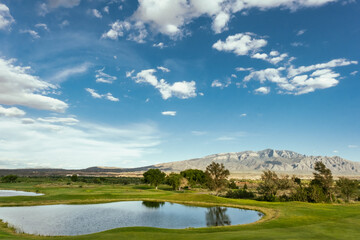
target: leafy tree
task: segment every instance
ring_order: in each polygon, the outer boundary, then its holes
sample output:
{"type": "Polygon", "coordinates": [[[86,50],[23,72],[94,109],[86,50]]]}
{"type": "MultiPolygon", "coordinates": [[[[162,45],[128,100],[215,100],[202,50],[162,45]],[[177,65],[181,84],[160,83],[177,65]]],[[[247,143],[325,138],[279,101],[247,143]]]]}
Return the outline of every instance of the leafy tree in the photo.
{"type": "Polygon", "coordinates": [[[18,177],[19,176],[15,175],[10,174],[12,175],[7,175],[1,178],[1,182],[8,183],[12,183],[16,182],[16,181],[18,177]]]}
{"type": "Polygon", "coordinates": [[[263,171],[263,175],[262,173],[261,178],[262,182],[259,184],[258,188],[258,192],[261,194],[263,194],[264,200],[269,201],[274,201],[275,199],[276,194],[279,188],[279,179],[276,173],[272,171],[268,170],[267,171],[263,171]]]}
{"type": "Polygon", "coordinates": [[[340,191],[343,196],[347,202],[349,201],[351,197],[356,191],[358,186],[358,182],[355,180],[351,180],[347,178],[343,177],[340,177],[338,181],[336,181],[336,184],[340,191]]]}
{"type": "Polygon", "coordinates": [[[145,183],[149,183],[151,185],[155,186],[156,189],[158,189],[158,185],[164,181],[165,179],[166,174],[158,169],[150,169],[143,174],[145,182],[145,183]]]}
{"type": "Polygon", "coordinates": [[[320,188],[323,192],[326,197],[327,202],[328,201],[331,201],[331,188],[333,183],[333,179],[332,174],[330,169],[326,168],[326,166],[321,162],[316,162],[314,168],[316,172],[313,173],[314,177],[315,178],[311,181],[310,186],[316,186],[320,188]]]}
{"type": "Polygon", "coordinates": [[[180,172],[181,176],[182,176],[188,180],[190,186],[203,185],[206,183],[206,176],[204,172],[204,171],[197,169],[188,169],[180,172]]]}
{"type": "Polygon", "coordinates": [[[71,181],[74,182],[78,181],[78,175],[77,174],[73,174],[71,177],[71,181]]]}
{"type": "Polygon", "coordinates": [[[184,177],[179,174],[175,173],[170,173],[166,178],[166,183],[174,188],[172,189],[175,190],[180,190],[181,188],[186,186],[188,182],[184,177]]]}
{"type": "Polygon", "coordinates": [[[18,178],[18,176],[16,175],[7,175],[1,178],[1,182],[6,183],[15,183],[18,178]]]}
{"type": "Polygon", "coordinates": [[[206,171],[205,173],[208,179],[207,183],[210,190],[216,190],[216,191],[220,190],[225,186],[226,186],[227,181],[226,179],[230,174],[229,170],[225,169],[225,165],[213,162],[211,164],[206,167],[206,171]]]}

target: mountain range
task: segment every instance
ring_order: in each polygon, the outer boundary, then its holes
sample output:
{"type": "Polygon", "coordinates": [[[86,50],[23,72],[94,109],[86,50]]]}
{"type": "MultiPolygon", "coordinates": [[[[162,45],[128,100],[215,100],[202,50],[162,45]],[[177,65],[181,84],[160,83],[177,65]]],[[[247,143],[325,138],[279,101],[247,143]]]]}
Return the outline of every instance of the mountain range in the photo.
{"type": "Polygon", "coordinates": [[[156,168],[166,172],[179,172],[188,169],[198,169],[205,170],[207,166],[213,162],[222,163],[230,172],[233,175],[239,174],[244,177],[253,175],[258,177],[264,170],[270,170],[279,173],[301,175],[311,175],[314,171],[315,162],[321,161],[332,171],[333,175],[339,176],[346,175],[360,177],[360,163],[347,160],[337,156],[327,157],[329,156],[308,156],[291,151],[285,150],[280,150],[267,149],[260,151],[249,151],[226,153],[215,154],[199,158],[182,161],[171,162],[141,167],[133,168],[99,167],[92,167],[85,169],[76,170],[56,169],[0,169],[0,175],[15,174],[27,176],[35,175],[66,175],[75,174],[91,176],[141,176],[143,172],[152,168],[156,168]]]}

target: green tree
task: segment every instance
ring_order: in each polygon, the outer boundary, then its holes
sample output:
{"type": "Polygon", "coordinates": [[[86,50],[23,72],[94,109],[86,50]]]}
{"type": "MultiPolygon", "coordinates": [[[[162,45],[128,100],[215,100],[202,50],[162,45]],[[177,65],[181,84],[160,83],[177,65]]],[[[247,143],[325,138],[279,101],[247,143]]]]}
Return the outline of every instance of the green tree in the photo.
{"type": "Polygon", "coordinates": [[[145,182],[145,183],[149,183],[151,185],[155,186],[156,189],[158,189],[158,185],[163,182],[164,182],[166,174],[158,169],[150,169],[143,174],[145,182]]]}
{"type": "Polygon", "coordinates": [[[339,180],[336,181],[336,185],[344,198],[348,202],[352,196],[356,191],[358,187],[358,182],[355,180],[351,180],[347,178],[343,177],[340,177],[339,180]]]}
{"type": "Polygon", "coordinates": [[[276,194],[279,188],[279,179],[276,173],[272,171],[268,170],[267,171],[263,171],[263,175],[262,173],[261,178],[262,182],[259,184],[258,188],[258,192],[263,195],[265,201],[274,201],[275,199],[276,194]]]}
{"type": "Polygon", "coordinates": [[[174,188],[172,189],[174,190],[180,190],[183,177],[179,174],[175,173],[170,173],[166,178],[166,183],[174,188]]]}
{"type": "Polygon", "coordinates": [[[314,168],[315,172],[313,173],[314,177],[315,178],[311,181],[310,186],[316,186],[322,189],[327,201],[331,201],[331,188],[333,183],[333,179],[332,174],[330,169],[326,168],[326,166],[321,162],[316,162],[314,168]]]}
{"type": "Polygon", "coordinates": [[[204,171],[197,169],[188,169],[180,172],[181,176],[182,176],[188,180],[190,186],[203,185],[206,183],[206,177],[204,171]]]}
{"type": "Polygon", "coordinates": [[[207,177],[208,181],[207,179],[208,186],[210,190],[214,190],[218,191],[222,189],[227,184],[227,180],[226,179],[230,174],[229,170],[227,170],[223,164],[212,162],[211,164],[206,167],[206,169],[205,173],[207,177]]]}
{"type": "Polygon", "coordinates": [[[18,176],[16,175],[7,175],[1,178],[1,182],[6,183],[15,183],[18,178],[18,176]]]}
{"type": "Polygon", "coordinates": [[[71,177],[71,181],[74,182],[78,181],[78,175],[77,174],[73,174],[71,177]]]}

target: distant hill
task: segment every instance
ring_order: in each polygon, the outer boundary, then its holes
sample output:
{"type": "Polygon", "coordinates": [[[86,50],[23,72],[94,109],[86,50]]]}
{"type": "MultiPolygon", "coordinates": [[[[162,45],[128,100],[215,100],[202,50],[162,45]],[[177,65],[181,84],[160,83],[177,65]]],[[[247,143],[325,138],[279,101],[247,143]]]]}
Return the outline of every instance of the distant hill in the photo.
{"type": "Polygon", "coordinates": [[[258,152],[250,151],[216,154],[189,160],[165,163],[135,168],[98,167],[92,167],[85,169],[74,170],[58,169],[0,169],[0,175],[15,174],[25,176],[55,176],[77,174],[91,176],[141,176],[142,172],[152,168],[157,168],[163,171],[170,172],[179,172],[188,169],[198,169],[205,170],[208,165],[212,162],[223,163],[228,170],[232,173],[250,173],[260,175],[263,170],[271,170],[279,173],[296,174],[311,175],[314,171],[315,162],[321,161],[332,171],[333,175],[343,175],[360,176],[360,163],[350,161],[337,156],[330,157],[324,156],[308,156],[291,151],[285,150],[280,150],[266,149],[258,152]]]}
{"type": "Polygon", "coordinates": [[[182,161],[159,164],[152,166],[165,171],[180,171],[191,168],[201,169],[204,170],[212,162],[223,163],[230,172],[261,172],[265,170],[271,170],[276,172],[280,172],[298,174],[312,174],[315,162],[320,161],[324,163],[326,167],[330,169],[334,175],[360,175],[360,163],[352,162],[336,156],[331,157],[323,156],[308,156],[291,151],[285,150],[279,150],[267,149],[258,152],[250,151],[216,154],[207,156],[200,158],[182,161]]]}

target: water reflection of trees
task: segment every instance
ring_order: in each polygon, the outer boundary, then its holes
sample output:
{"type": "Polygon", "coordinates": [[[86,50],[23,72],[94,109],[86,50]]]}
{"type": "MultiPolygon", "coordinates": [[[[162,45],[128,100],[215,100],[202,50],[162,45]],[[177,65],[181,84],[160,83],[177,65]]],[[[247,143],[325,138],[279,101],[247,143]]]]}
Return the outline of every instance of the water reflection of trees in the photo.
{"type": "Polygon", "coordinates": [[[143,201],[142,204],[143,205],[148,208],[159,208],[165,204],[165,202],[161,202],[149,201],[143,201]]]}
{"type": "Polygon", "coordinates": [[[229,216],[226,214],[227,208],[219,207],[210,207],[212,208],[208,208],[208,212],[206,214],[206,222],[207,226],[220,226],[231,225],[231,222],[229,216]]]}

